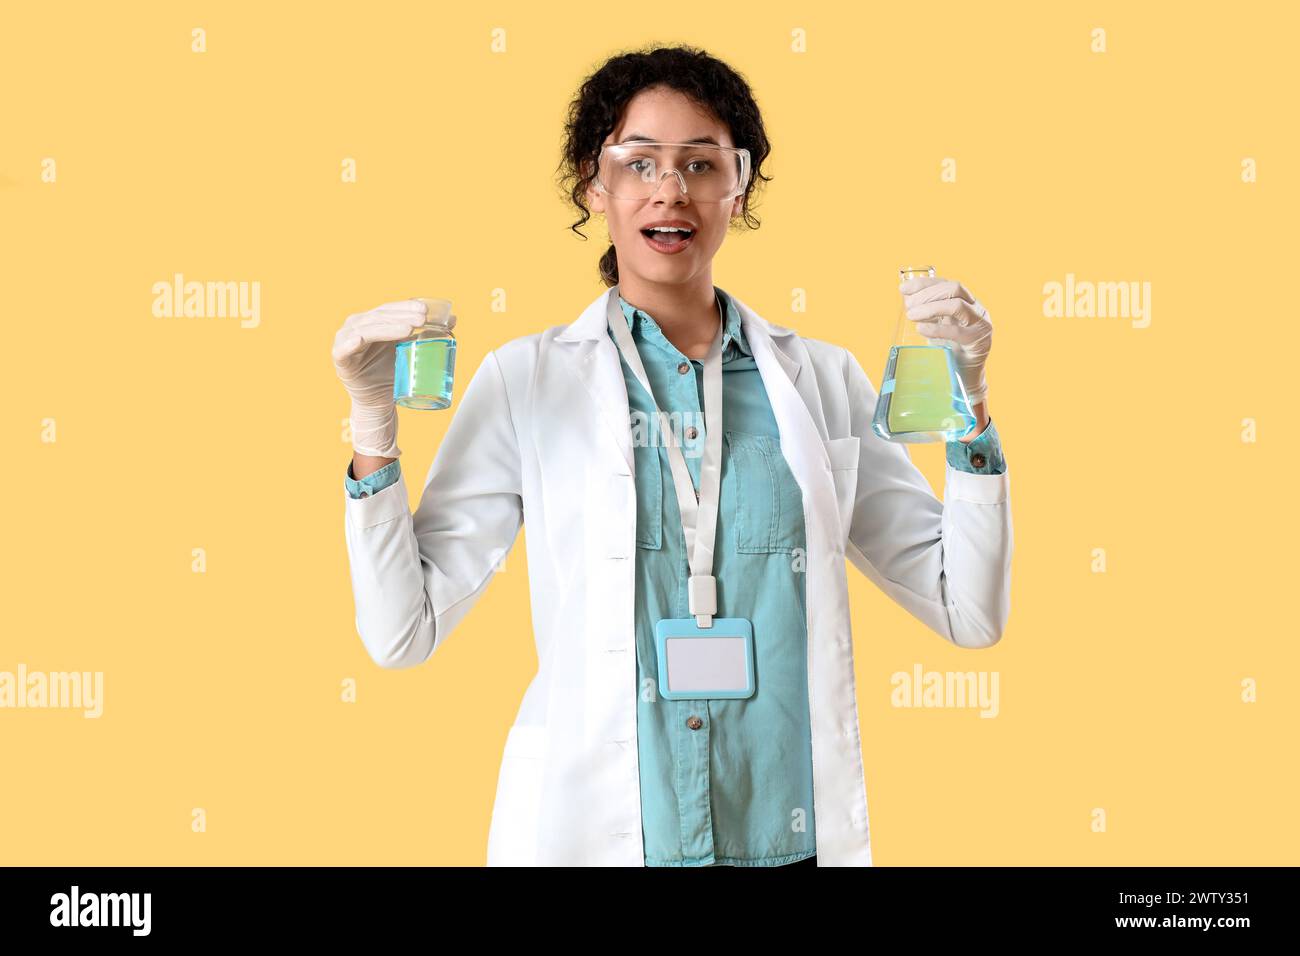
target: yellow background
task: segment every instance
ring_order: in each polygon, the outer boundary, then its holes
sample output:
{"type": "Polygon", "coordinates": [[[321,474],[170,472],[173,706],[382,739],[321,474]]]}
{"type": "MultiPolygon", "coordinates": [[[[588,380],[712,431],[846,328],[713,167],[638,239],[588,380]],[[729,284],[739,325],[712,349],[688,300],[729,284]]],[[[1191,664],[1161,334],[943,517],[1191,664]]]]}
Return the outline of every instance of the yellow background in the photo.
{"type": "MultiPolygon", "coordinates": [[[[995,322],[989,405],[1009,458],[1015,526],[1012,620],[1000,645],[979,653],[949,646],[849,568],[873,849],[876,864],[1277,864],[1297,862],[1295,589],[1289,382],[1296,370],[1296,15],[1281,4],[928,4],[923,6],[806,3],[545,8],[534,4],[23,4],[0,19],[0,251],[7,492],[0,669],[104,671],[104,713],[0,709],[0,862],[14,864],[482,864],[502,742],[535,665],[522,538],[474,611],[428,663],[404,672],[377,668],[356,634],[343,531],[346,399],[328,355],[345,316],[411,294],[451,297],[460,321],[457,396],[489,348],[574,318],[601,290],[595,264],[608,239],[598,218],[578,241],[554,183],[565,106],[581,79],[612,53],[654,40],[702,45],[752,82],[774,146],[758,232],[728,236],[713,278],[772,320],[852,349],[877,385],[898,312],[896,266],[922,259],[970,287],[995,322]],[[998,670],[1001,715],[891,707],[890,674],[925,670],[998,670]],[[261,326],[243,330],[236,319],[154,318],[152,285],[178,272],[189,280],[261,282],[261,326]],[[1152,323],[1043,316],[1043,283],[1079,279],[1152,283],[1152,323]],[[339,182],[343,158],[357,158],[359,182],[339,182]],[[191,53],[192,28],[207,30],[207,53],[191,53]],[[1241,181],[1242,158],[1258,161],[1258,183],[1241,181]],[[207,573],[191,572],[191,549],[206,549],[207,573]],[[957,160],[957,182],[939,181],[944,157],[957,160]],[[57,183],[39,181],[44,158],[57,161],[57,183]],[[339,701],[346,678],[357,680],[358,703],[339,701]],[[1245,678],[1258,681],[1258,703],[1241,702],[1245,678]],[[191,832],[194,807],[207,811],[207,832],[191,832]],[[494,289],[506,290],[508,311],[489,311],[494,289]],[[1107,572],[1091,571],[1093,548],[1106,549],[1107,572]],[[1095,27],[1106,29],[1107,52],[1090,51],[1095,27]],[[807,290],[808,311],[791,312],[794,289],[807,290]],[[1093,808],[1106,810],[1107,832],[1091,831],[1093,808]],[[1241,440],[1245,418],[1257,421],[1258,441],[1241,440]]],[[[402,410],[400,441],[413,506],[450,415],[402,410]]],[[[941,446],[911,450],[938,495],[944,490],[941,446]]]]}

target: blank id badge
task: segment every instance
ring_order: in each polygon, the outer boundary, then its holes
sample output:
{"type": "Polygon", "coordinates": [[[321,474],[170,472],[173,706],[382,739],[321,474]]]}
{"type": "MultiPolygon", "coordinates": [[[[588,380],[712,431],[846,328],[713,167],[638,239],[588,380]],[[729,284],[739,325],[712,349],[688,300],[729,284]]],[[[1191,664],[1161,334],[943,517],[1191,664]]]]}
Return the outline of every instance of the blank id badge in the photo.
{"type": "Polygon", "coordinates": [[[710,628],[699,628],[693,617],[684,619],[661,619],[656,623],[655,633],[659,670],[659,690],[662,697],[672,700],[706,698],[749,698],[755,693],[755,670],[752,626],[750,620],[739,618],[714,618],[710,628]]]}

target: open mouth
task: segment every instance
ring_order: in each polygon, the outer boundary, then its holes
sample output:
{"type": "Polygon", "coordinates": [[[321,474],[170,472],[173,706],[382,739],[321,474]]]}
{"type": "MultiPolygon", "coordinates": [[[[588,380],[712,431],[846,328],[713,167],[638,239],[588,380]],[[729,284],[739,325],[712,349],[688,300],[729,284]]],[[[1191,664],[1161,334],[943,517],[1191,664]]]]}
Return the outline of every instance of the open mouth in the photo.
{"type": "Polygon", "coordinates": [[[675,227],[657,227],[640,230],[649,245],[658,252],[669,254],[680,252],[688,246],[694,237],[694,232],[690,229],[675,227]]]}

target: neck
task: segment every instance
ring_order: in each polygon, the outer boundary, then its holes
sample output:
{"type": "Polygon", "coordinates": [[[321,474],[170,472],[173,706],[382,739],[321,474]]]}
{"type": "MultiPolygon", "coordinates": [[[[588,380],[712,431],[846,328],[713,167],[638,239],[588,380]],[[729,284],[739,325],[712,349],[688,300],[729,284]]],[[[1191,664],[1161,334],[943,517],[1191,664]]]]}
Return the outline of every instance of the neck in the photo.
{"type": "Polygon", "coordinates": [[[703,360],[718,333],[720,316],[717,298],[709,273],[682,285],[647,282],[635,276],[620,277],[620,294],[627,302],[651,315],[669,341],[688,358],[703,360]]]}

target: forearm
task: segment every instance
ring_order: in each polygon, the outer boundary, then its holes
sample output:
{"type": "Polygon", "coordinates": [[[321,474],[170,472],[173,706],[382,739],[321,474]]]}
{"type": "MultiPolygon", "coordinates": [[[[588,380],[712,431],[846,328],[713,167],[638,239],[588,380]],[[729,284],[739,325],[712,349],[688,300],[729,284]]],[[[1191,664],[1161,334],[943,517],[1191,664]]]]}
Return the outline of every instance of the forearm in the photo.
{"type": "Polygon", "coordinates": [[[395,458],[370,456],[354,452],[352,463],[352,477],[357,480],[363,479],[383,467],[396,460],[395,458]]]}
{"type": "MultiPolygon", "coordinates": [[[[987,426],[990,419],[987,409],[987,399],[971,408],[977,417],[977,428],[969,435],[958,440],[963,443],[968,443],[978,437],[984,430],[987,426]]],[[[384,461],[381,459],[373,459],[377,461],[384,461]]]]}

